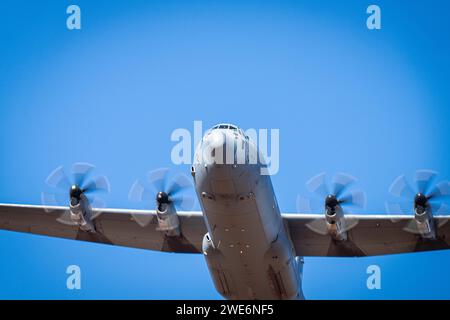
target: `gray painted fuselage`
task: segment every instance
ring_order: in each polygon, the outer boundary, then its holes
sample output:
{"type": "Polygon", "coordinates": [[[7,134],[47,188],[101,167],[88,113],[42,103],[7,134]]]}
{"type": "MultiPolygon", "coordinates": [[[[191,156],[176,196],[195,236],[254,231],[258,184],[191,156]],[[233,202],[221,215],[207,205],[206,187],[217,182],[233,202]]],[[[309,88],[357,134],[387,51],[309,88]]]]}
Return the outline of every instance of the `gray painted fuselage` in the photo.
{"type": "Polygon", "coordinates": [[[203,240],[203,252],[216,288],[223,297],[230,299],[293,299],[302,297],[300,279],[300,259],[296,258],[292,243],[283,223],[269,175],[260,174],[262,166],[258,160],[256,147],[241,130],[216,129],[206,133],[196,151],[194,164],[192,168],[196,190],[203,212],[208,231],[203,240]],[[230,150],[234,150],[234,161],[230,162],[225,160],[230,157],[230,150]],[[242,161],[237,161],[236,153],[243,152],[242,161]],[[217,157],[223,149],[223,156],[217,157]],[[211,154],[216,157],[211,161],[211,154]]]}

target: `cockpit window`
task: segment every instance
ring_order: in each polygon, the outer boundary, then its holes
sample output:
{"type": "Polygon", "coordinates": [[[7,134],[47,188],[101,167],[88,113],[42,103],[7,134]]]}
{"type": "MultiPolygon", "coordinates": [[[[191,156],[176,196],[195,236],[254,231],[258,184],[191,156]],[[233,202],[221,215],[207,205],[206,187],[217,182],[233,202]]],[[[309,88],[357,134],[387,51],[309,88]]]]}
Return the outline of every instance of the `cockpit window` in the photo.
{"type": "Polygon", "coordinates": [[[237,126],[228,124],[218,124],[220,125],[216,125],[210,130],[221,129],[227,129],[235,131],[238,131],[240,133],[241,131],[237,126]]]}

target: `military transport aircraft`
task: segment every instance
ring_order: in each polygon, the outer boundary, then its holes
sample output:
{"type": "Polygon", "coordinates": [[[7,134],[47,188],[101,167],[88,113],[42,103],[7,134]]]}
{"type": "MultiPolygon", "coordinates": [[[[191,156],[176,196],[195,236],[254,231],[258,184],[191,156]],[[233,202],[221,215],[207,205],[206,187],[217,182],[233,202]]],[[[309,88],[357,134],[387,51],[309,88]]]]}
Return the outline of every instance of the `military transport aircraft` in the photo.
{"type": "Polygon", "coordinates": [[[388,213],[375,215],[347,213],[347,206],[365,206],[365,193],[351,188],[356,179],[346,174],[337,174],[328,189],[324,173],[314,177],[307,183],[308,190],[322,196],[320,214],[310,213],[309,201],[299,198],[298,203],[299,213],[281,213],[276,198],[269,175],[260,174],[263,163],[255,145],[242,129],[230,124],[219,124],[208,131],[197,147],[191,169],[196,194],[201,207],[201,212],[176,210],[192,202],[182,191],[190,185],[192,180],[182,175],[167,182],[168,169],[161,169],[150,172],[145,180],[136,181],[130,189],[129,199],[139,201],[147,198],[152,185],[156,188],[148,205],[155,203],[155,210],[107,209],[93,197],[94,191],[109,191],[109,183],[105,177],[87,178],[94,166],[84,163],[76,163],[72,168],[72,178],[67,176],[61,166],[48,176],[47,184],[65,192],[61,193],[42,193],[43,205],[0,204],[0,229],[85,241],[168,252],[203,254],[216,288],[221,295],[228,299],[301,299],[303,256],[358,257],[444,249],[450,248],[450,223],[446,224],[448,217],[444,215],[442,198],[450,195],[449,182],[434,183],[436,172],[426,170],[417,171],[415,176],[416,190],[409,186],[404,175],[397,178],[391,186],[391,193],[410,200],[406,206],[411,208],[412,215],[401,214],[405,206],[401,203],[387,203],[388,213]],[[61,197],[68,203],[64,206],[55,205],[61,197]]]}

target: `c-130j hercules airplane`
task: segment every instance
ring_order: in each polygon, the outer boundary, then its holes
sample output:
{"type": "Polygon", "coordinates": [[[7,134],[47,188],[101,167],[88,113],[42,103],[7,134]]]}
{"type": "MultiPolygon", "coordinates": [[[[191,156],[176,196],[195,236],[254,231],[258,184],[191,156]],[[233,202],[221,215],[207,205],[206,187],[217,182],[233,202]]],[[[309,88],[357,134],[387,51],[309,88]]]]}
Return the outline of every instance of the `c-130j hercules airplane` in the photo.
{"type": "MultiPolygon", "coordinates": [[[[242,130],[233,125],[222,124],[214,127],[205,134],[196,151],[191,172],[202,211],[177,211],[178,204],[185,200],[175,194],[187,185],[182,179],[175,180],[169,188],[163,184],[167,174],[167,170],[157,170],[150,173],[148,178],[160,188],[156,192],[156,210],[107,209],[94,206],[90,192],[109,189],[108,181],[102,177],[94,178],[87,184],[84,179],[93,166],[81,163],[75,164],[72,170],[76,181],[70,181],[60,166],[47,179],[48,185],[65,188],[63,197],[70,199],[69,206],[0,204],[0,229],[78,240],[176,253],[203,253],[216,288],[221,295],[228,299],[302,299],[303,295],[301,287],[303,256],[357,257],[445,249],[450,248],[450,224],[445,224],[449,216],[439,215],[443,206],[437,206],[437,200],[450,194],[447,181],[430,187],[436,173],[429,171],[416,172],[417,193],[412,193],[403,176],[395,181],[390,190],[400,196],[412,195],[410,205],[414,210],[414,215],[394,214],[372,215],[344,214],[346,204],[363,204],[364,194],[355,190],[344,196],[353,178],[343,174],[335,176],[332,191],[326,191],[323,174],[315,177],[307,183],[309,190],[323,195],[323,214],[297,213],[280,213],[270,176],[261,174],[262,162],[255,161],[258,154],[255,146],[242,130]],[[230,153],[232,161],[218,161],[224,157],[230,160],[230,153]]],[[[130,198],[142,199],[147,190],[143,183],[136,182],[131,189],[130,198]]],[[[44,202],[55,200],[58,196],[42,194],[44,202]]]]}

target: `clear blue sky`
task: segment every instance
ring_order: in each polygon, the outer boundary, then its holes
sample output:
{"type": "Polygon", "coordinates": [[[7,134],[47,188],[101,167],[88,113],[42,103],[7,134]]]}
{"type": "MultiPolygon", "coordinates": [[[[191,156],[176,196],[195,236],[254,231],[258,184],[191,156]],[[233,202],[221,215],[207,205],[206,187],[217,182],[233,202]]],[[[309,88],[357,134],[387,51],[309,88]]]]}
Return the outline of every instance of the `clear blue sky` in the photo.
{"type": "MultiPolygon", "coordinates": [[[[81,161],[91,162],[111,180],[112,192],[106,199],[109,207],[135,208],[127,198],[130,185],[149,170],[165,166],[188,173],[188,166],[172,166],[170,133],[177,128],[192,128],[194,120],[203,120],[205,128],[219,122],[233,122],[244,128],[280,128],[280,170],[273,180],[280,207],[284,212],[294,212],[297,194],[307,195],[304,182],[316,173],[344,171],[357,176],[368,195],[367,213],[385,213],[384,200],[389,199],[388,188],[393,179],[403,173],[411,175],[416,169],[429,168],[439,171],[441,178],[450,179],[449,83],[450,29],[448,18],[450,7],[447,1],[373,1],[382,9],[382,30],[370,32],[366,27],[366,1],[158,1],[73,1],[82,9],[82,31],[68,31],[65,24],[68,1],[0,1],[0,202],[39,204],[45,178],[55,167],[81,161]]],[[[202,256],[169,254],[56,239],[0,231],[0,298],[218,298],[202,256]],[[78,264],[82,271],[82,291],[70,291],[65,288],[66,266],[78,264]]],[[[356,259],[305,258],[304,295],[311,299],[450,298],[450,251],[356,259]],[[378,264],[382,271],[382,290],[369,291],[366,287],[366,266],[378,264]]]]}

